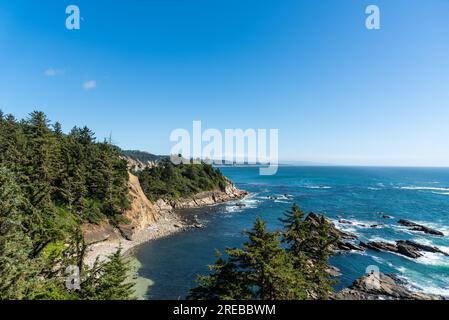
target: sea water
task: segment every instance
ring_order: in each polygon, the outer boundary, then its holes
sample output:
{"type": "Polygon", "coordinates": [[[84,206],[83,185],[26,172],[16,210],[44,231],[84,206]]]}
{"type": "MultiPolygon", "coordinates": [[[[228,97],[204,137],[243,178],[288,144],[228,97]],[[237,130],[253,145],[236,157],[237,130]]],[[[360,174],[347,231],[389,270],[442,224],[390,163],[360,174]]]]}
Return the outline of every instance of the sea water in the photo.
{"type": "MultiPolygon", "coordinates": [[[[205,229],[194,229],[145,244],[137,250],[136,256],[141,263],[140,276],[151,279],[152,283],[145,297],[149,299],[173,299],[184,298],[195,282],[196,274],[205,274],[208,270],[207,265],[215,261],[215,250],[223,250],[227,247],[239,247],[246,239],[241,231],[251,228],[257,215],[267,221],[269,229],[274,230],[281,228],[278,218],[296,202],[304,211],[324,214],[334,222],[338,228],[358,235],[360,241],[384,241],[411,240],[425,244],[436,246],[449,253],[449,168],[378,168],[356,167],[293,167],[281,166],[275,176],[260,176],[257,167],[231,167],[221,168],[222,172],[240,188],[250,192],[250,196],[241,201],[246,207],[238,207],[235,202],[199,209],[186,210],[181,213],[188,219],[196,219],[205,229]],[[442,231],[446,236],[440,237],[412,231],[398,224],[398,219],[407,219],[442,231]],[[352,224],[338,222],[346,220],[352,224]],[[384,216],[393,217],[388,220],[384,216]]],[[[411,289],[433,294],[449,295],[449,257],[440,254],[426,253],[421,258],[411,259],[391,253],[368,251],[338,254],[331,258],[331,264],[342,270],[336,290],[346,287],[366,272],[367,268],[378,267],[381,272],[396,274],[407,280],[411,289]]]]}

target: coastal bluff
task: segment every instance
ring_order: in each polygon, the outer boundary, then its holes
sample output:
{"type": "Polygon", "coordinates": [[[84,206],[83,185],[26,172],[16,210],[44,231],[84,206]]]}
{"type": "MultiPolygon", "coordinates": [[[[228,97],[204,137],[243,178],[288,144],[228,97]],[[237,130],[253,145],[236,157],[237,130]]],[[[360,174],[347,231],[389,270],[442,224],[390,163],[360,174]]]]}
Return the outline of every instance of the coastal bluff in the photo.
{"type": "Polygon", "coordinates": [[[98,224],[83,224],[81,228],[83,233],[86,244],[95,244],[106,241],[123,242],[122,240],[141,242],[145,242],[145,239],[157,238],[189,227],[179,214],[175,212],[176,210],[213,205],[229,201],[238,200],[246,196],[247,192],[236,188],[230,180],[226,178],[226,186],[224,191],[218,190],[200,192],[188,198],[181,198],[171,201],[159,199],[153,203],[146,197],[142,189],[137,176],[129,173],[128,189],[131,203],[130,207],[124,214],[125,222],[115,226],[105,221],[98,224]],[[147,235],[154,232],[154,237],[147,235]]]}

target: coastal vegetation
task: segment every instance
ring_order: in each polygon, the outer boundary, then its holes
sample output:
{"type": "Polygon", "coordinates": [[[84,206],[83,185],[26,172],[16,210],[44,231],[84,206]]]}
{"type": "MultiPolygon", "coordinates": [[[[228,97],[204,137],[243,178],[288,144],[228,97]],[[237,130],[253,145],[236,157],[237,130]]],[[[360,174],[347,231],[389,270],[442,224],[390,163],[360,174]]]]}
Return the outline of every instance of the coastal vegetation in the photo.
{"type": "Polygon", "coordinates": [[[97,142],[92,131],[85,127],[72,129],[69,134],[64,134],[59,123],[51,125],[44,113],[35,111],[25,120],[17,120],[11,115],[0,114],[0,299],[126,299],[131,297],[130,285],[125,283],[128,266],[119,251],[103,263],[97,262],[90,268],[83,263],[87,248],[80,230],[80,224],[108,220],[113,224],[121,221],[121,214],[129,207],[127,165],[117,148],[107,141],[97,142]],[[71,286],[67,285],[67,270],[74,267],[78,271],[71,286]]]}
{"type": "Polygon", "coordinates": [[[222,175],[220,171],[209,164],[203,162],[198,164],[182,164],[176,165],[171,162],[169,158],[164,158],[159,162],[157,166],[147,167],[143,170],[136,173],[138,176],[140,183],[145,194],[151,201],[157,201],[158,199],[171,200],[188,197],[203,191],[210,191],[217,190],[224,191],[227,184],[226,178],[222,175]]]}
{"type": "Polygon", "coordinates": [[[252,230],[244,232],[248,237],[248,241],[244,243],[242,248],[226,248],[226,257],[217,251],[217,261],[210,267],[210,274],[198,276],[198,286],[191,290],[189,298],[199,300],[287,300],[328,299],[333,292],[334,281],[328,272],[329,266],[328,260],[332,252],[332,247],[338,239],[329,232],[329,225],[323,216],[319,217],[319,222],[315,229],[312,225],[311,221],[304,218],[304,212],[296,205],[280,220],[283,224],[283,230],[279,232],[268,232],[265,222],[257,218],[252,230]]]}
{"type": "Polygon", "coordinates": [[[107,222],[113,226],[128,224],[124,214],[130,208],[131,202],[128,183],[128,157],[138,157],[141,162],[158,161],[156,166],[148,167],[137,173],[146,195],[151,201],[186,197],[202,191],[226,189],[227,181],[219,171],[206,164],[189,164],[173,165],[167,157],[155,157],[146,153],[135,151],[124,152],[107,140],[98,141],[88,127],[75,127],[65,134],[60,123],[51,124],[44,112],[34,111],[26,119],[18,120],[11,114],[4,115],[0,110],[0,299],[130,299],[133,295],[132,284],[126,282],[130,267],[119,249],[104,262],[96,261],[92,267],[85,264],[87,248],[81,228],[83,224],[98,224],[107,222]],[[74,266],[77,273],[71,278],[70,271],[74,266]]]}

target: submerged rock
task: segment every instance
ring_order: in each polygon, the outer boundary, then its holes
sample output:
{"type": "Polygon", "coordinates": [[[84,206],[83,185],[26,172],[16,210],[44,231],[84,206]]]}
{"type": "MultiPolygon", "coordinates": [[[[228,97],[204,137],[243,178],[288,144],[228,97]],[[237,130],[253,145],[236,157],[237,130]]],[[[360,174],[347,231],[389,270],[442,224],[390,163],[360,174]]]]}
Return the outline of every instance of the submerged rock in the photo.
{"type": "Polygon", "coordinates": [[[397,222],[401,225],[404,226],[411,228],[411,230],[416,231],[423,232],[427,234],[430,234],[440,236],[445,236],[443,235],[445,234],[440,231],[421,225],[407,220],[402,219],[397,222]]]}

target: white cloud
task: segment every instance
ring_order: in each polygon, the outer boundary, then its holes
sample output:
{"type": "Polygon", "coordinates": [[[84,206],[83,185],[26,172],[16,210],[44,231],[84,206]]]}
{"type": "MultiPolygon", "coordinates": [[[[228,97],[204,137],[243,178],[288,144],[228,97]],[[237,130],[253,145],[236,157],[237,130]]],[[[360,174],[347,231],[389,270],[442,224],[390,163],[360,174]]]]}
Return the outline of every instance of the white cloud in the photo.
{"type": "Polygon", "coordinates": [[[90,80],[83,83],[83,88],[86,90],[91,90],[96,88],[97,84],[95,80],[90,80]]]}
{"type": "Polygon", "coordinates": [[[64,70],[51,68],[49,68],[44,71],[44,75],[48,77],[56,77],[54,76],[62,75],[64,72],[64,70]]]}

